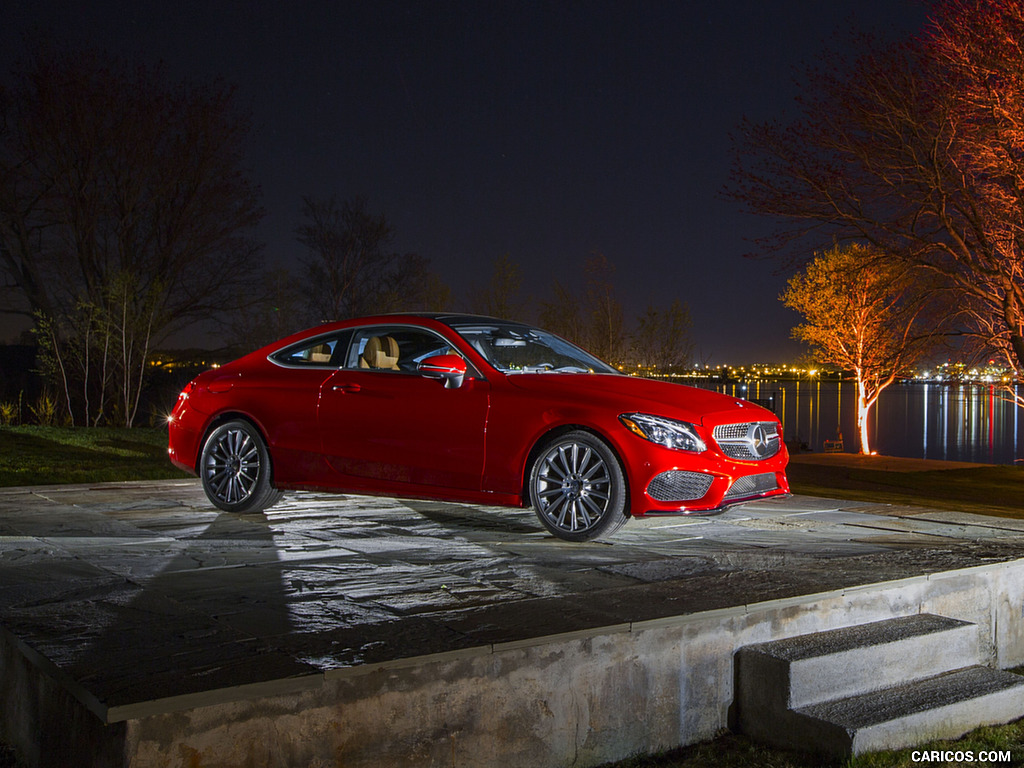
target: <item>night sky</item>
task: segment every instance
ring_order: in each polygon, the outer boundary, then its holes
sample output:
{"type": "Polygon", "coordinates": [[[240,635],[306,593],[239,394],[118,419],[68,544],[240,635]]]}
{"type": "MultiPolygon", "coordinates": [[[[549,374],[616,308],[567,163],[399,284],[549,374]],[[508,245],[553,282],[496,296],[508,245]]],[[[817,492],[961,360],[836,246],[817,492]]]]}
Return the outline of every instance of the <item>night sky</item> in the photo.
{"type": "Polygon", "coordinates": [[[926,8],[915,0],[821,0],[678,2],[266,2],[64,2],[16,0],[6,5],[0,30],[0,67],[6,75],[40,34],[166,63],[175,79],[221,77],[234,84],[255,119],[249,155],[253,178],[262,186],[267,217],[260,230],[269,263],[295,261],[302,252],[293,238],[302,196],[367,197],[372,211],[386,214],[395,231],[394,249],[425,255],[452,289],[457,308],[465,308],[471,287],[487,283],[493,259],[507,253],[522,265],[527,291],[546,299],[551,280],[578,281],[589,254],[600,251],[617,266],[621,300],[628,315],[680,298],[691,306],[699,361],[714,364],[786,361],[801,351],[788,332],[800,319],[777,301],[787,279],[776,262],[743,258],[769,223],[742,212],[720,196],[729,172],[729,135],[744,116],[757,120],[783,118],[793,108],[798,68],[850,49],[850,31],[904,37],[920,28],[926,8]]]}

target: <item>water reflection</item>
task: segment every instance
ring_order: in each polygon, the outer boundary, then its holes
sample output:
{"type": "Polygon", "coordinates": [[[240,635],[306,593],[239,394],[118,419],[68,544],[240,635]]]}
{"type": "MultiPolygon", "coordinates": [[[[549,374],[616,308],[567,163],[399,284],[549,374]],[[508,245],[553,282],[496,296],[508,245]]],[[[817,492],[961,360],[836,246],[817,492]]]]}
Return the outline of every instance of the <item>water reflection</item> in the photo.
{"type": "MultiPolygon", "coordinates": [[[[882,393],[872,413],[873,449],[882,454],[907,457],[1008,464],[1021,457],[1020,434],[1020,409],[999,389],[983,384],[949,384],[913,382],[893,385],[882,393]]],[[[854,383],[812,379],[799,381],[760,381],[747,384],[704,382],[700,386],[734,396],[769,403],[782,422],[786,440],[805,444],[811,451],[823,451],[825,440],[833,440],[842,435],[847,453],[858,451],[855,405],[855,387],[854,383]]]]}

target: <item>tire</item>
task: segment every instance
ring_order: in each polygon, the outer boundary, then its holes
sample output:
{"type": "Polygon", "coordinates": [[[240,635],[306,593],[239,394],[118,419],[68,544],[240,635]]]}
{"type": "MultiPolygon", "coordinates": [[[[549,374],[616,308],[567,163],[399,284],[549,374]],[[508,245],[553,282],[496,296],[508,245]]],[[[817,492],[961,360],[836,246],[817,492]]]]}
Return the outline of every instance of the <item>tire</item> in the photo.
{"type": "Polygon", "coordinates": [[[234,420],[221,425],[211,432],[204,444],[200,459],[199,472],[203,488],[209,500],[217,507],[225,511],[246,513],[259,512],[269,507],[279,500],[282,494],[271,485],[271,461],[265,442],[257,430],[248,421],[234,420]]]}
{"type": "Polygon", "coordinates": [[[608,445],[594,434],[581,430],[567,433],[557,438],[543,448],[532,466],[529,481],[530,500],[542,525],[556,537],[573,542],[589,541],[611,535],[630,519],[626,507],[627,492],[625,477],[617,457],[608,445]]]}

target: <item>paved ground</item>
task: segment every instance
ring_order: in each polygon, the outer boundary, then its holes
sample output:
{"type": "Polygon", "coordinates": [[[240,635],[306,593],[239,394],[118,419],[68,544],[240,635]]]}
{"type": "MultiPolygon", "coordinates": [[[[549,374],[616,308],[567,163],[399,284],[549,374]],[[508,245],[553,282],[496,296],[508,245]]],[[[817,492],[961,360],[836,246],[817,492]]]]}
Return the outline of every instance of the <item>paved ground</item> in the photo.
{"type": "Polygon", "coordinates": [[[712,518],[653,518],[630,521],[610,543],[568,544],[544,534],[531,511],[321,494],[291,494],[264,515],[220,513],[208,504],[196,480],[0,489],[0,622],[110,707],[217,688],[303,675],[327,669],[695,612],[1024,557],[1024,521],[797,496],[748,505],[712,518]]]}

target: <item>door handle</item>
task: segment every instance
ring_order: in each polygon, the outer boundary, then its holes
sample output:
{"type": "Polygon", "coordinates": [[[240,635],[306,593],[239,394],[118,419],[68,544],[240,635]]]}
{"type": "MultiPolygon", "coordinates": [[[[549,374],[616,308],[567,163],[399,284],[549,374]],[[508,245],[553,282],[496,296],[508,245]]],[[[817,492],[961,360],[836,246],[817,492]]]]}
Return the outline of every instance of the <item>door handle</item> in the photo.
{"type": "Polygon", "coordinates": [[[332,391],[339,391],[343,393],[354,393],[359,392],[361,388],[359,384],[351,383],[341,384],[332,386],[332,391]]]}

